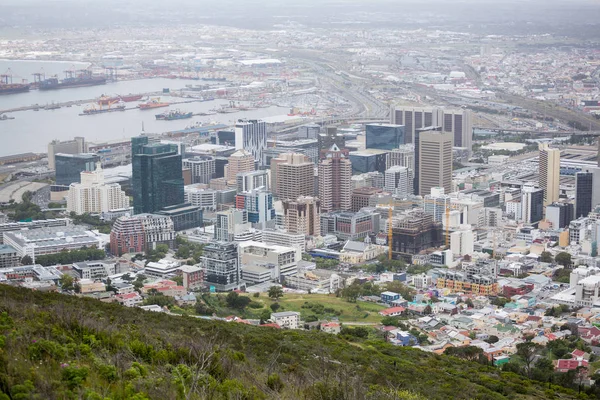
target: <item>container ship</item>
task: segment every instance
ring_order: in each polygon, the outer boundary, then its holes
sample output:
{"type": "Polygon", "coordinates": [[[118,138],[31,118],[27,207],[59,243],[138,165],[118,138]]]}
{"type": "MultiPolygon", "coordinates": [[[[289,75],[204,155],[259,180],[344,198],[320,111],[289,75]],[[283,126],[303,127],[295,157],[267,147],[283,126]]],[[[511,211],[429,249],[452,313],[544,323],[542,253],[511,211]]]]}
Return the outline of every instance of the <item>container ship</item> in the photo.
{"type": "Polygon", "coordinates": [[[155,98],[153,99],[152,99],[147,102],[139,104],[140,111],[141,110],[145,110],[164,107],[168,107],[170,104],[168,103],[160,102],[160,98],[155,98]]]}
{"type": "Polygon", "coordinates": [[[9,94],[28,92],[30,89],[30,84],[8,83],[8,84],[0,82],[0,95],[9,94]]]}
{"type": "Polygon", "coordinates": [[[110,97],[102,95],[98,101],[98,104],[103,105],[107,105],[116,101],[131,102],[140,100],[144,96],[140,95],[136,95],[130,94],[131,95],[124,96],[116,95],[118,96],[110,97]]]}
{"type": "Polygon", "coordinates": [[[106,83],[106,78],[103,77],[93,76],[90,71],[83,71],[75,76],[71,71],[67,71],[67,77],[59,82],[59,78],[54,77],[44,80],[39,83],[39,90],[53,90],[66,88],[90,86],[102,85],[106,83]]]}
{"type": "Polygon", "coordinates": [[[168,121],[173,120],[187,119],[192,117],[193,116],[193,112],[182,112],[178,110],[174,110],[176,111],[171,111],[155,115],[156,119],[159,120],[164,120],[168,121]]]}

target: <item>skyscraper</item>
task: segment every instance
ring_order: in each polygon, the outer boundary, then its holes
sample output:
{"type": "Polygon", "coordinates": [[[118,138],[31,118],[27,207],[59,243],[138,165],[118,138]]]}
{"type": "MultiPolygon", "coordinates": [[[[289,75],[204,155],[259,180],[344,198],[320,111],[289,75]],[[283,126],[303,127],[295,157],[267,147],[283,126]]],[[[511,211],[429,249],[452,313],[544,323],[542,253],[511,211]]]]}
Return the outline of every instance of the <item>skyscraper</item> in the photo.
{"type": "Polygon", "coordinates": [[[558,201],[559,195],[560,173],[560,149],[551,149],[547,143],[539,143],[539,187],[544,190],[544,207],[552,203],[558,201]]]}
{"type": "Polygon", "coordinates": [[[351,182],[352,172],[352,165],[350,161],[334,143],[326,155],[326,158],[319,163],[318,171],[319,187],[319,195],[321,199],[321,210],[323,213],[341,210],[349,210],[351,207],[351,198],[352,186],[351,182]]]}
{"type": "Polygon", "coordinates": [[[285,224],[286,231],[292,233],[301,233],[308,236],[319,236],[321,232],[320,223],[320,200],[317,198],[306,196],[301,196],[294,200],[283,200],[283,204],[285,224]]]}
{"type": "Polygon", "coordinates": [[[182,157],[177,152],[176,146],[168,144],[153,143],[149,144],[147,136],[132,137],[132,179],[134,203],[134,213],[154,213],[165,207],[184,203],[184,185],[182,173],[182,157]]]}
{"type": "Polygon", "coordinates": [[[247,211],[248,215],[248,222],[253,224],[253,227],[260,229],[266,229],[270,225],[275,225],[275,210],[273,206],[273,195],[263,187],[259,187],[250,191],[238,193],[236,196],[236,208],[247,211]]]}
{"type": "Polygon", "coordinates": [[[183,167],[191,169],[191,183],[194,184],[199,183],[208,184],[210,180],[216,177],[215,170],[215,158],[211,156],[197,156],[187,159],[183,159],[183,167]]]}
{"type": "Polygon", "coordinates": [[[527,223],[536,223],[542,220],[544,207],[543,200],[544,202],[544,189],[537,189],[532,185],[524,185],[522,193],[521,206],[521,216],[523,221],[527,223]]]}
{"type": "MultiPolygon", "coordinates": [[[[451,193],[452,173],[452,133],[442,132],[434,130],[422,130],[418,132],[416,139],[418,143],[414,143],[418,148],[418,191],[414,194],[426,195],[431,192],[431,188],[438,187],[443,187],[446,193],[451,193]]],[[[415,159],[417,162],[417,154],[415,159]]]]}
{"type": "Polygon", "coordinates": [[[271,187],[275,195],[281,199],[295,199],[301,196],[312,196],[314,193],[314,164],[307,155],[297,153],[285,153],[271,160],[271,187]]]}
{"type": "Polygon", "coordinates": [[[392,124],[405,125],[405,143],[415,143],[415,137],[417,130],[430,126],[440,126],[444,132],[448,132],[452,133],[454,147],[462,147],[467,148],[471,153],[472,145],[472,112],[469,110],[452,110],[435,107],[431,108],[399,107],[392,108],[392,116],[391,120],[392,124]]]}
{"type": "Polygon", "coordinates": [[[572,203],[565,203],[557,202],[551,204],[546,207],[546,218],[552,225],[552,229],[560,229],[568,227],[573,218],[574,208],[572,203]]]}
{"type": "Polygon", "coordinates": [[[97,164],[100,160],[100,155],[84,153],[82,154],[64,154],[60,153],[55,155],[55,169],[56,185],[62,185],[67,186],[73,183],[80,183],[81,172],[90,172],[95,170],[97,164]]]}
{"type": "Polygon", "coordinates": [[[329,150],[334,144],[340,149],[345,149],[345,137],[341,134],[337,134],[337,128],[333,126],[329,126],[325,128],[325,133],[321,133],[317,135],[318,142],[319,158],[323,159],[329,150]]]}
{"type": "Polygon", "coordinates": [[[392,150],[387,156],[387,161],[386,165],[388,169],[389,168],[395,166],[399,166],[406,167],[410,169],[414,170],[415,156],[415,149],[414,144],[406,144],[398,147],[392,150]]]}
{"type": "Polygon", "coordinates": [[[412,194],[413,186],[412,175],[412,170],[406,167],[396,165],[386,170],[385,175],[385,190],[389,192],[403,197],[412,194]]]}
{"type": "Polygon", "coordinates": [[[225,177],[228,182],[237,182],[237,174],[240,173],[255,171],[255,159],[253,154],[243,149],[241,149],[232,154],[228,159],[228,163],[225,167],[225,177]]]}
{"type": "Polygon", "coordinates": [[[215,242],[217,243],[209,243],[204,249],[201,264],[205,271],[205,281],[208,285],[212,286],[218,291],[229,291],[238,288],[241,276],[239,261],[237,244],[231,243],[215,242]]]}
{"type": "Polygon", "coordinates": [[[576,175],[575,210],[575,218],[587,217],[593,207],[592,200],[593,195],[594,175],[590,172],[578,172],[576,175]]]}
{"type": "Polygon", "coordinates": [[[239,173],[237,175],[237,193],[242,192],[251,191],[255,189],[263,186],[266,190],[270,190],[270,185],[271,187],[268,171],[266,170],[258,170],[260,171],[255,171],[239,173]]]}
{"type": "Polygon", "coordinates": [[[62,141],[55,140],[48,144],[48,168],[54,171],[56,167],[55,162],[55,155],[59,153],[66,154],[78,154],[86,152],[85,138],[81,137],[75,137],[74,140],[60,142],[62,141]]]}
{"type": "Polygon", "coordinates": [[[235,148],[239,150],[244,149],[250,152],[258,162],[260,166],[264,164],[264,157],[263,153],[267,146],[267,138],[266,123],[259,120],[247,120],[239,119],[235,125],[235,148]]]}
{"type": "Polygon", "coordinates": [[[382,124],[378,124],[368,124],[365,126],[366,134],[366,149],[374,148],[372,149],[391,150],[405,143],[404,125],[382,124]]]}

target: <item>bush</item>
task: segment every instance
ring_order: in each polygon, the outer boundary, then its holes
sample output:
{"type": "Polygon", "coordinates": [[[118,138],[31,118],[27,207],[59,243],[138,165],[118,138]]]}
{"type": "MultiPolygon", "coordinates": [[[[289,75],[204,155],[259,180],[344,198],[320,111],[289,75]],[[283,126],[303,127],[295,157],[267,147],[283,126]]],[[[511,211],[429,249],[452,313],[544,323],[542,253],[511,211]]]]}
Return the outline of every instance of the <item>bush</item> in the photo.
{"type": "Polygon", "coordinates": [[[283,389],[284,385],[283,382],[278,374],[274,373],[268,377],[267,381],[267,385],[270,389],[274,391],[279,392],[283,389]]]}

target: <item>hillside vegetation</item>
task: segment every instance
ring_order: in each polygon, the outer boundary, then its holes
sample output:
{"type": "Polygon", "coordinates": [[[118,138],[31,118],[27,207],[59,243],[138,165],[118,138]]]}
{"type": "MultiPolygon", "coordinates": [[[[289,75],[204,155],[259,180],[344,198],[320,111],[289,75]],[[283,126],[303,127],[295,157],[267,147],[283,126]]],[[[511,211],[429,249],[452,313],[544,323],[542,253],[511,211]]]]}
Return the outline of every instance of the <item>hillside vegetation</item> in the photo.
{"type": "Polygon", "coordinates": [[[0,399],[162,399],[241,399],[373,400],[394,399],[569,399],[577,396],[570,390],[526,379],[515,374],[502,372],[495,368],[446,356],[438,356],[407,348],[397,348],[380,341],[348,342],[335,336],[319,332],[286,331],[268,328],[174,316],[127,308],[90,299],[38,292],[0,285],[0,394],[0,399]]]}

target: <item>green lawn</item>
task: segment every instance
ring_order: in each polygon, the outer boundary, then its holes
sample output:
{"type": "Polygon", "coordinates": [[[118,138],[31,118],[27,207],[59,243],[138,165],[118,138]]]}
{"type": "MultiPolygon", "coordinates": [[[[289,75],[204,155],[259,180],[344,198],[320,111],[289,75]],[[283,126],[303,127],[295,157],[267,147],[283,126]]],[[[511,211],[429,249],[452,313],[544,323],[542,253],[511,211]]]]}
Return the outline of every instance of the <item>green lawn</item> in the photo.
{"type": "MultiPolygon", "coordinates": [[[[342,322],[358,322],[379,323],[382,317],[377,313],[385,307],[376,304],[365,302],[350,303],[343,299],[334,295],[312,294],[285,294],[278,302],[281,307],[278,311],[297,311],[301,312],[303,319],[310,315],[314,315],[319,319],[330,319],[335,316],[342,322]],[[306,303],[318,306],[311,308],[302,307],[306,303]],[[322,312],[315,312],[315,310],[321,311],[321,307],[317,305],[322,305],[322,312]]],[[[270,300],[265,293],[261,293],[260,297],[256,298],[251,295],[249,295],[253,301],[263,304],[263,307],[269,308],[276,301],[270,300]]],[[[260,313],[261,309],[251,311],[260,313]]]]}

